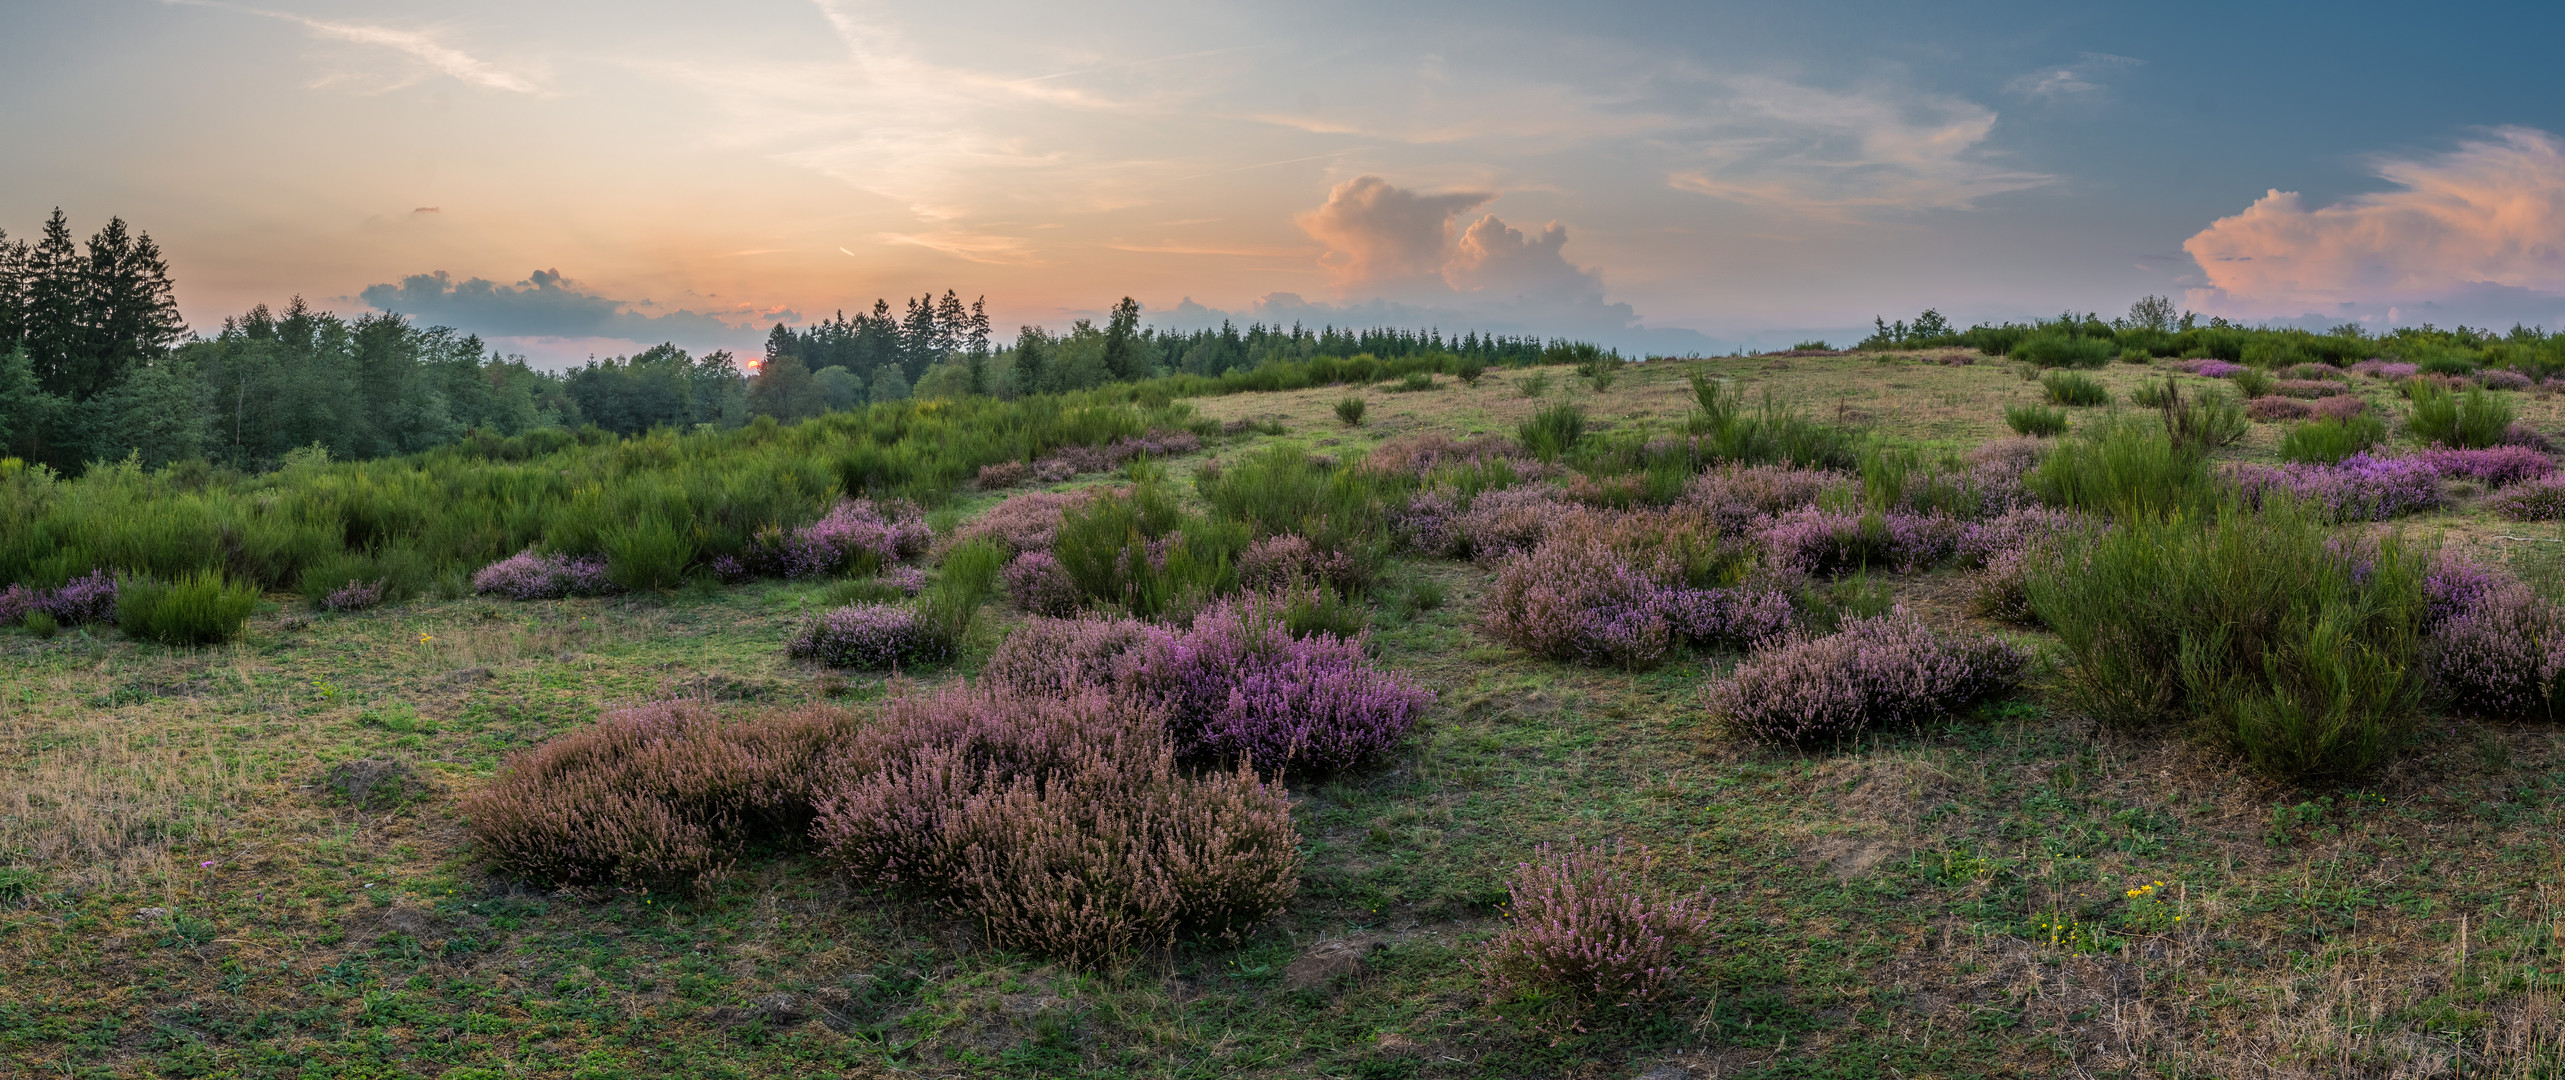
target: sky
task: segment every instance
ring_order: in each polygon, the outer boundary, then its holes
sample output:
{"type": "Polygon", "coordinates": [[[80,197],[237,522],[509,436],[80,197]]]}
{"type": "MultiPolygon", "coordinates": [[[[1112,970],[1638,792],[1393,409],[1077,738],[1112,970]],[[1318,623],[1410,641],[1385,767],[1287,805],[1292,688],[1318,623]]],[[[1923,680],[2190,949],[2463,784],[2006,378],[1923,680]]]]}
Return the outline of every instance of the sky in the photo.
{"type": "Polygon", "coordinates": [[[387,310],[481,334],[496,347],[554,365],[657,343],[753,349],[768,329],[931,291],[983,297],[999,329],[1095,317],[1129,294],[1157,326],[1256,321],[1496,329],[1675,355],[1848,339],[1931,306],[1959,323],[2125,308],[2145,294],[2246,322],[2565,326],[2565,68],[2552,61],[2564,5],[1909,3],[975,3],[892,5],[843,0],[667,2],[0,1],[0,230],[24,238],[59,206],[82,237],[115,214],[162,244],[192,328],[291,297],[347,315],[387,310]]]}

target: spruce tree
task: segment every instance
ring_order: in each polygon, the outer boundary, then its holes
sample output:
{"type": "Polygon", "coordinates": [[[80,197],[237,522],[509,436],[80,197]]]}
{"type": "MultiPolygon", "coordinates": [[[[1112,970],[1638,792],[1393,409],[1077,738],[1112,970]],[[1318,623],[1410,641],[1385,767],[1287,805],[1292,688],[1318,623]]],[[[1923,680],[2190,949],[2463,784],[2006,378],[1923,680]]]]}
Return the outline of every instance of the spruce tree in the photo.
{"type": "Polygon", "coordinates": [[[25,241],[10,241],[4,229],[0,231],[0,354],[14,352],[20,345],[24,336],[26,268],[29,253],[25,241]]]}
{"type": "Polygon", "coordinates": [[[185,332],[177,312],[166,262],[148,234],[132,235],[121,218],[112,218],[105,228],[91,238],[82,271],[82,344],[76,364],[76,396],[84,399],[102,393],[176,343],[185,332]]]}
{"type": "Polygon", "coordinates": [[[83,345],[82,319],[83,297],[82,265],[62,211],[57,207],[25,261],[24,344],[29,363],[46,391],[57,396],[77,398],[78,358],[83,345]]]}

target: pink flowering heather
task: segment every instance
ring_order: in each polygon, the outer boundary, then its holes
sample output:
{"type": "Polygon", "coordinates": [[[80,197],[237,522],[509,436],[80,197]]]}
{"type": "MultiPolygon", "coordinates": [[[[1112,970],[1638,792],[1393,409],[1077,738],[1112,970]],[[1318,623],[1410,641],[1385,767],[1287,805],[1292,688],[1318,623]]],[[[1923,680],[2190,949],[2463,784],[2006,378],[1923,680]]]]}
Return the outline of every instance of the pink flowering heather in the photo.
{"type": "Polygon", "coordinates": [[[115,624],[119,592],[116,578],[101,568],[67,583],[59,588],[35,592],[33,609],[45,612],[65,627],[86,623],[115,624]]]}
{"type": "Polygon", "coordinates": [[[2315,412],[2307,402],[2274,395],[2269,395],[2249,401],[2245,411],[2249,419],[2262,422],[2307,418],[2315,412]]]}
{"type": "Polygon", "coordinates": [[[1985,565],[2006,553],[2053,542],[2072,535],[2088,534],[2100,528],[2100,522],[2093,516],[2075,511],[2041,506],[2031,506],[2010,511],[1998,517],[1968,525],[1955,546],[1954,557],[1963,566],[1985,565]]]}
{"type": "Polygon", "coordinates": [[[1252,591],[1270,591],[1298,583],[1321,584],[1349,592],[1366,582],[1362,567],[1348,553],[1325,551],[1301,536],[1284,534],[1257,541],[1239,557],[1238,573],[1241,586],[1252,591]]]}
{"type": "Polygon", "coordinates": [[[795,531],[781,567],[786,577],[803,577],[861,568],[866,564],[883,567],[924,553],[933,537],[918,508],[902,500],[879,506],[866,499],[843,500],[818,521],[795,531]]]}
{"type": "Polygon", "coordinates": [[[2556,449],[2554,443],[2538,430],[2523,422],[2515,421],[2508,427],[2499,441],[2499,445],[2522,447],[2545,453],[2553,453],[2556,449]]]}
{"type": "Polygon", "coordinates": [[[2492,512],[2513,521],[2549,521],[2565,519],[2565,475],[2550,474],[2535,480],[2516,485],[2489,500],[2486,505],[2492,512]]]}
{"type": "Polygon", "coordinates": [[[617,591],[606,575],[607,561],[601,557],[574,557],[562,554],[542,555],[530,549],[484,567],[473,576],[474,592],[501,596],[520,601],[603,595],[617,591]]]}
{"type": "Polygon", "coordinates": [[[1122,437],[1103,447],[1061,446],[1049,456],[1034,463],[1033,470],[1037,478],[1050,482],[1063,481],[1081,473],[1111,471],[1138,457],[1162,458],[1191,453],[1201,448],[1200,437],[1188,431],[1154,430],[1138,438],[1122,437]]]}
{"type": "Polygon", "coordinates": [[[2392,382],[2399,382],[2413,377],[2418,370],[2415,364],[2372,358],[2350,365],[2347,370],[2351,372],[2370,376],[2392,382]]]}
{"type": "Polygon", "coordinates": [[[2413,459],[2424,463],[2444,478],[2463,478],[2477,481],[2489,488],[2499,488],[2520,481],[2544,477],[2556,471],[2555,463],[2548,455],[2524,446],[2504,445],[2478,449],[2433,447],[2413,455],[2413,459]]]}
{"type": "MultiPolygon", "coordinates": [[[[2470,562],[2442,553],[2425,579],[2425,592],[2427,600],[2426,627],[2438,627],[2485,604],[2506,586],[2506,579],[2470,562]]],[[[2371,559],[2364,559],[2354,564],[2365,566],[2375,562],[2371,559]]]]}
{"type": "Polygon", "coordinates": [[[1135,949],[1163,949],[1193,937],[1234,943],[1251,926],[1278,913],[1296,889],[1301,860],[1287,793],[1246,768],[1195,775],[1181,769],[1157,718],[1093,688],[1041,696],[958,688],[934,696],[900,695],[839,754],[839,778],[821,799],[811,833],[826,855],[860,880],[929,896],[1001,945],[1059,956],[1073,963],[1108,962],[1135,949]]]}
{"type": "Polygon", "coordinates": [[[2179,361],[2175,367],[2191,374],[2212,378],[2226,378],[2246,369],[2244,365],[2216,359],[2201,358],[2179,361]]]}
{"type": "Polygon", "coordinates": [[[1697,476],[1687,485],[1682,502],[1705,510],[1723,533],[1740,536],[1749,532],[1759,520],[1811,506],[1827,490],[1848,487],[1855,479],[1844,473],[1782,465],[1741,466],[1730,464],[1716,467],[1697,476]]]}
{"type": "Polygon", "coordinates": [[[2345,419],[2363,414],[2369,410],[2366,400],[2354,395],[2345,394],[2320,399],[2308,406],[2308,412],[2311,417],[2319,419],[2345,419]]]}
{"type": "Polygon", "coordinates": [[[1585,1005],[1619,1009],[1640,1007],[1659,1001],[1680,986],[1684,973],[1679,951],[1705,936],[1711,903],[1691,898],[1669,898],[1652,889],[1648,879],[1657,861],[1645,847],[1629,853],[1619,846],[1583,848],[1572,843],[1562,852],[1542,844],[1531,862],[1521,863],[1507,883],[1506,927],[1490,941],[1482,966],[1493,994],[1501,1000],[1532,990],[1566,995],[1585,1005]]]}
{"type": "Polygon", "coordinates": [[[1439,433],[1423,433],[1386,440],[1363,458],[1362,466],[1367,471],[1424,478],[1438,469],[1457,466],[1479,466],[1502,460],[1520,470],[1529,465],[1528,457],[1511,439],[1493,435],[1458,441],[1439,433]]]}
{"type": "Polygon", "coordinates": [[[1128,618],[1055,618],[1035,616],[1012,630],[993,652],[980,674],[988,683],[1028,694],[1059,694],[1085,687],[1116,687],[1123,658],[1148,638],[1148,625],[1128,618]]]}
{"type": "Polygon", "coordinates": [[[2341,383],[2328,380],[2283,379],[2273,382],[2273,393],[2293,398],[2312,399],[2341,395],[2349,392],[2348,387],[2341,383]]]}
{"type": "Polygon", "coordinates": [[[1469,552],[1470,542],[1458,527],[1459,509],[1453,497],[1444,492],[1428,490],[1415,493],[1405,505],[1390,509],[1386,515],[1386,524],[1392,534],[1409,547],[1427,554],[1446,557],[1463,557],[1469,552]]]}
{"type": "Polygon", "coordinates": [[[1557,525],[1580,518],[1587,510],[1568,500],[1560,490],[1543,484],[1481,492],[1453,521],[1452,534],[1460,549],[1451,554],[1489,561],[1535,548],[1557,525]]]}
{"type": "Polygon", "coordinates": [[[2248,500],[2257,502],[2273,491],[2291,494],[2315,507],[2333,521],[2385,520],[2438,507],[2442,501],[2439,471],[2427,463],[2413,458],[2381,459],[2358,453],[2332,466],[2308,462],[2275,467],[2245,464],[2229,465],[2226,473],[2248,500]]]}
{"type": "Polygon", "coordinates": [[[1022,610],[1035,615],[1064,616],[1073,614],[1084,604],[1083,592],[1058,559],[1046,550],[1027,550],[1019,553],[1007,565],[1003,575],[1004,586],[1007,596],[1022,610]]]}
{"type": "Polygon", "coordinates": [[[856,604],[830,610],[788,641],[788,653],[796,658],[815,661],[832,667],[878,670],[949,659],[954,645],[940,636],[930,622],[908,606],[885,604],[856,604]]]}
{"type": "Polygon", "coordinates": [[[2510,390],[2517,391],[2529,389],[2533,384],[2529,377],[2518,372],[2499,368],[2488,368],[2477,373],[2477,382],[2488,390],[2510,390]]]}
{"type": "Polygon", "coordinates": [[[388,585],[386,580],[378,580],[369,582],[357,581],[348,583],[333,591],[322,599],[321,606],[325,611],[338,612],[361,610],[377,606],[383,601],[388,585]]]}
{"type": "Polygon", "coordinates": [[[1940,514],[1920,515],[1900,511],[1864,513],[1831,512],[1812,507],[1782,515],[1764,528],[1758,538],[1776,565],[1816,576],[1864,568],[1905,572],[1936,565],[1952,557],[1966,532],[1966,523],[1940,514]]]}
{"type": "Polygon", "coordinates": [[[1341,638],[1327,632],[1296,639],[1287,631],[1279,602],[1247,597],[1211,606],[1182,633],[1154,627],[1119,665],[1120,682],[1139,700],[1164,714],[1179,747],[1188,753],[1251,763],[1262,769],[1325,772],[1352,767],[1395,748],[1435,696],[1370,663],[1361,636],[1341,638]]]}
{"type": "Polygon", "coordinates": [[[1705,517],[1689,518],[1680,513],[1589,517],[1561,527],[1531,551],[1506,561],[1482,609],[1483,628],[1492,636],[1537,655],[1569,661],[1627,667],[1653,666],[1679,643],[1734,645],[1750,643],[1787,629],[1789,609],[1786,597],[1766,588],[1695,588],[1686,579],[1686,567],[1676,553],[1683,546],[1716,543],[1705,517]]]}
{"type": "Polygon", "coordinates": [[[1816,638],[1795,637],[1757,649],[1727,679],[1713,685],[1708,694],[1709,710],[1752,735],[1782,742],[1840,738],[1874,725],[1919,723],[2016,686],[2027,659],[2021,651],[1993,636],[1972,638],[1939,634],[1902,609],[1880,617],[1848,620],[1837,634],[1816,638]]]}
{"type": "Polygon", "coordinates": [[[2554,719],[2558,714],[2560,676],[2565,676],[2565,615],[2515,580],[2499,579],[2462,612],[2442,622],[2433,636],[2433,647],[2428,653],[2435,682],[2453,708],[2466,714],[2500,717],[2554,719]]]}
{"type": "Polygon", "coordinates": [[[1010,496],[955,530],[942,546],[958,546],[976,540],[990,540],[1009,552],[1049,551],[1066,512],[1097,496],[1098,488],[1069,492],[1029,492],[1010,496]]]}

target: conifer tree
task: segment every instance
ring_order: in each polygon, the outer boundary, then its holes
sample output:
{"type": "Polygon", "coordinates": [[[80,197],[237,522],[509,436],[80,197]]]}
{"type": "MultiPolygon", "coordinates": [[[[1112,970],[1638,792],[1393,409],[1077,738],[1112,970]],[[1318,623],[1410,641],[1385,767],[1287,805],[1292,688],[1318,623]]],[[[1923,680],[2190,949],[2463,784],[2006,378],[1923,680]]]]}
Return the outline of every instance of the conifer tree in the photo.
{"type": "Polygon", "coordinates": [[[24,344],[30,365],[47,392],[62,397],[78,397],[75,390],[79,384],[78,359],[83,343],[81,321],[83,302],[82,265],[62,211],[58,207],[45,224],[41,237],[25,259],[24,344]]]}

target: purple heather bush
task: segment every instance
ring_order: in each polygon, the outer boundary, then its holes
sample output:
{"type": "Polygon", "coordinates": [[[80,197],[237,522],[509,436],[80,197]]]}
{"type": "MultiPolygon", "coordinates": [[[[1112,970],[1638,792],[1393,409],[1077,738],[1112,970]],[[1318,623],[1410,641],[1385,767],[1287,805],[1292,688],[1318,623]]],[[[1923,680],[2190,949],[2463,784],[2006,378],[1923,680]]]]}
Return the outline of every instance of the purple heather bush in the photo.
{"type": "Polygon", "coordinates": [[[909,606],[873,603],[848,605],[827,612],[789,640],[787,646],[790,656],[840,668],[883,670],[950,659],[955,645],[941,634],[934,623],[909,606]]]}
{"type": "Polygon", "coordinates": [[[1046,550],[1027,550],[1019,553],[1007,564],[1003,578],[1006,595],[1020,610],[1039,616],[1065,616],[1073,614],[1083,605],[1084,595],[1077,583],[1054,555],[1046,550]]]}
{"type": "Polygon", "coordinates": [[[2264,422],[2307,418],[2315,411],[2306,402],[2279,396],[2266,396],[2249,401],[2245,411],[2249,420],[2264,422]]]}
{"type": "Polygon", "coordinates": [[[2294,398],[2313,399],[2347,394],[2349,390],[2344,384],[2328,380],[2282,379],[2274,382],[2271,390],[2276,394],[2294,398]]]}
{"type": "Polygon", "coordinates": [[[1010,496],[955,530],[944,544],[948,547],[984,539],[998,544],[1007,552],[1049,551],[1066,513],[1097,495],[1096,489],[1072,492],[1031,492],[1010,496]]]}
{"type": "Polygon", "coordinates": [[[388,585],[388,580],[380,579],[373,581],[352,581],[329,593],[322,599],[321,606],[325,611],[340,612],[363,610],[377,606],[383,601],[388,585]]]}
{"type": "Polygon", "coordinates": [[[1154,627],[1117,664],[1118,682],[1131,696],[1163,714],[1179,749],[1192,755],[1247,762],[1263,769],[1322,773],[1357,766],[1398,746],[1435,695],[1370,662],[1362,638],[1320,633],[1296,639],[1287,629],[1282,602],[1250,595],[1212,605],[1183,632],[1154,627]]]}
{"type": "Polygon", "coordinates": [[[1827,490],[1848,488],[1856,479],[1842,472],[1783,465],[1742,466],[1731,464],[1714,467],[1694,478],[1687,486],[1681,502],[1706,512],[1724,535],[1747,535],[1759,521],[1813,505],[1827,490]]]}
{"type": "Polygon", "coordinates": [[[2415,364],[2372,358],[2350,365],[2348,371],[2366,375],[2392,382],[2401,382],[2415,376],[2418,368],[2415,364]]]}
{"type": "Polygon", "coordinates": [[[2500,488],[2520,481],[2542,478],[2556,471],[2555,462],[2546,454],[2526,446],[2502,445],[2479,449],[2432,447],[2412,456],[2446,478],[2473,479],[2489,488],[2500,488]]]}
{"type": "Polygon", "coordinates": [[[1489,943],[1481,966],[1493,995],[1500,1001],[1533,992],[1562,995],[1585,1007],[1634,1008],[1660,1001],[1683,983],[1682,951],[1705,936],[1711,905],[1709,901],[1665,896],[1649,885],[1656,858],[1643,847],[1632,853],[1618,846],[1585,848],[1572,843],[1563,851],[1545,844],[1509,878],[1505,926],[1489,943]]]}
{"type": "Polygon", "coordinates": [[[2513,521],[2542,521],[2565,520],[2565,475],[2551,474],[2535,480],[2516,485],[2489,500],[2487,506],[2492,512],[2513,521]]]}
{"type": "Polygon", "coordinates": [[[788,533],[771,529],[754,536],[745,557],[746,564],[760,572],[787,578],[808,578],[887,566],[926,552],[933,536],[916,505],[901,501],[878,505],[865,498],[841,501],[819,520],[788,533]]]}
{"type": "Polygon", "coordinates": [[[1350,594],[1368,578],[1358,560],[1348,552],[1323,550],[1303,537],[1284,533],[1255,542],[1240,557],[1238,565],[1239,585],[1251,591],[1269,591],[1299,584],[1325,585],[1350,594]]]}
{"type": "Polygon", "coordinates": [[[2471,562],[2442,553],[2425,578],[2424,587],[2426,599],[2426,630],[2442,626],[2451,620],[2475,610],[2505,588],[2509,580],[2471,562]]]}
{"type": "Polygon", "coordinates": [[[1954,555],[1969,526],[1958,519],[1938,514],[1915,514],[1901,511],[1859,513],[1830,511],[1809,507],[1780,516],[1762,529],[1758,538],[1776,566],[1818,576],[1865,568],[1906,572],[1939,564],[1954,555]]]}
{"type": "Polygon", "coordinates": [[[14,584],[0,591],[0,625],[17,625],[34,613],[43,613],[64,627],[85,623],[113,624],[116,620],[118,588],[115,578],[100,569],[55,589],[33,589],[14,584]]]}
{"type": "Polygon", "coordinates": [[[2435,682],[2453,708],[2467,714],[2511,718],[2557,718],[2560,675],[2565,677],[2565,614],[2514,579],[2497,579],[2460,612],[2440,623],[2428,653],[2435,682]]]}
{"type": "Polygon", "coordinates": [[[985,681],[1029,694],[1061,694],[1083,687],[1117,687],[1122,658],[1148,638],[1146,624],[1128,618],[1053,618],[1036,616],[1012,630],[990,656],[980,675],[985,681]]]}
{"type": "Polygon", "coordinates": [[[1491,561],[1533,549],[1561,523],[1581,519],[1588,511],[1566,498],[1559,489],[1545,485],[1528,485],[1483,492],[1452,520],[1450,540],[1453,546],[1442,552],[1457,557],[1470,557],[1491,561]]]}
{"type": "Polygon", "coordinates": [[[20,584],[12,584],[0,590],[0,626],[16,626],[23,622],[29,613],[36,610],[36,592],[20,584]]]}
{"type": "Polygon", "coordinates": [[[1445,557],[1465,557],[1470,547],[1469,539],[1457,528],[1460,509],[1453,495],[1435,490],[1416,492],[1404,505],[1391,508],[1385,515],[1385,526],[1402,544],[1422,553],[1445,557]]]}
{"type": "Polygon", "coordinates": [[[1033,470],[1036,477],[1046,482],[1062,482],[1082,473],[1111,471],[1138,457],[1164,458],[1194,452],[1201,448],[1200,437],[1188,431],[1156,430],[1138,438],[1122,437],[1103,447],[1075,446],[1061,447],[1050,456],[1034,463],[1033,470]]]}
{"type": "Polygon", "coordinates": [[[811,833],[824,852],[857,879],[932,897],[1004,946],[1041,952],[1083,964],[1110,961],[1136,949],[1163,949],[1189,937],[1234,942],[1253,925],[1280,912],[1296,888],[1301,859],[1286,792],[1247,768],[1196,775],[1180,770],[1164,727],[1154,715],[1095,688],[1044,696],[964,687],[931,696],[901,695],[841,750],[811,833]]]}
{"type": "Polygon", "coordinates": [[[2320,399],[2308,406],[2309,416],[2319,419],[2345,419],[2368,412],[2367,402],[2358,396],[2346,394],[2320,399]]]}
{"type": "Polygon", "coordinates": [[[1707,694],[1710,710],[1750,734],[1780,742],[1843,738],[1872,725],[1919,723],[2016,686],[2026,662],[2024,653],[1998,638],[1942,635],[1901,609],[1882,616],[1847,620],[1836,634],[1815,638],[1795,636],[1758,649],[1707,694]]]}
{"type": "Polygon", "coordinates": [[[2512,370],[2496,368],[2487,368],[2477,374],[2477,382],[2488,390],[2527,390],[2534,384],[2528,376],[2512,370]]]}
{"type": "Polygon", "coordinates": [[[2191,359],[2178,362],[2175,366],[2180,370],[2196,375],[2212,378],[2225,378],[2247,369],[2244,365],[2216,359],[2191,359]]]}
{"type": "Polygon", "coordinates": [[[542,555],[531,549],[484,567],[473,575],[474,592],[523,601],[609,594],[617,590],[607,576],[607,561],[601,557],[575,557],[563,554],[542,555]]]}
{"type": "Polygon", "coordinates": [[[1652,666],[1679,643],[1743,645],[1786,630],[1791,608],[1781,592],[1748,584],[1692,583],[1691,562],[1721,556],[1717,532],[1706,512],[1679,509],[1612,516],[1594,515],[1560,527],[1535,549],[1506,561],[1483,607],[1483,624],[1491,635],[1537,655],[1555,659],[1628,667],[1652,666]]]}
{"type": "Polygon", "coordinates": [[[2374,458],[2362,452],[2331,466],[2313,463],[2270,466],[2243,464],[2229,466],[2227,473],[2244,497],[2257,504],[2272,491],[2291,495],[2319,509],[2324,518],[2334,521],[2387,520],[2441,506],[2440,472],[2429,463],[2415,458],[2374,458]]]}

